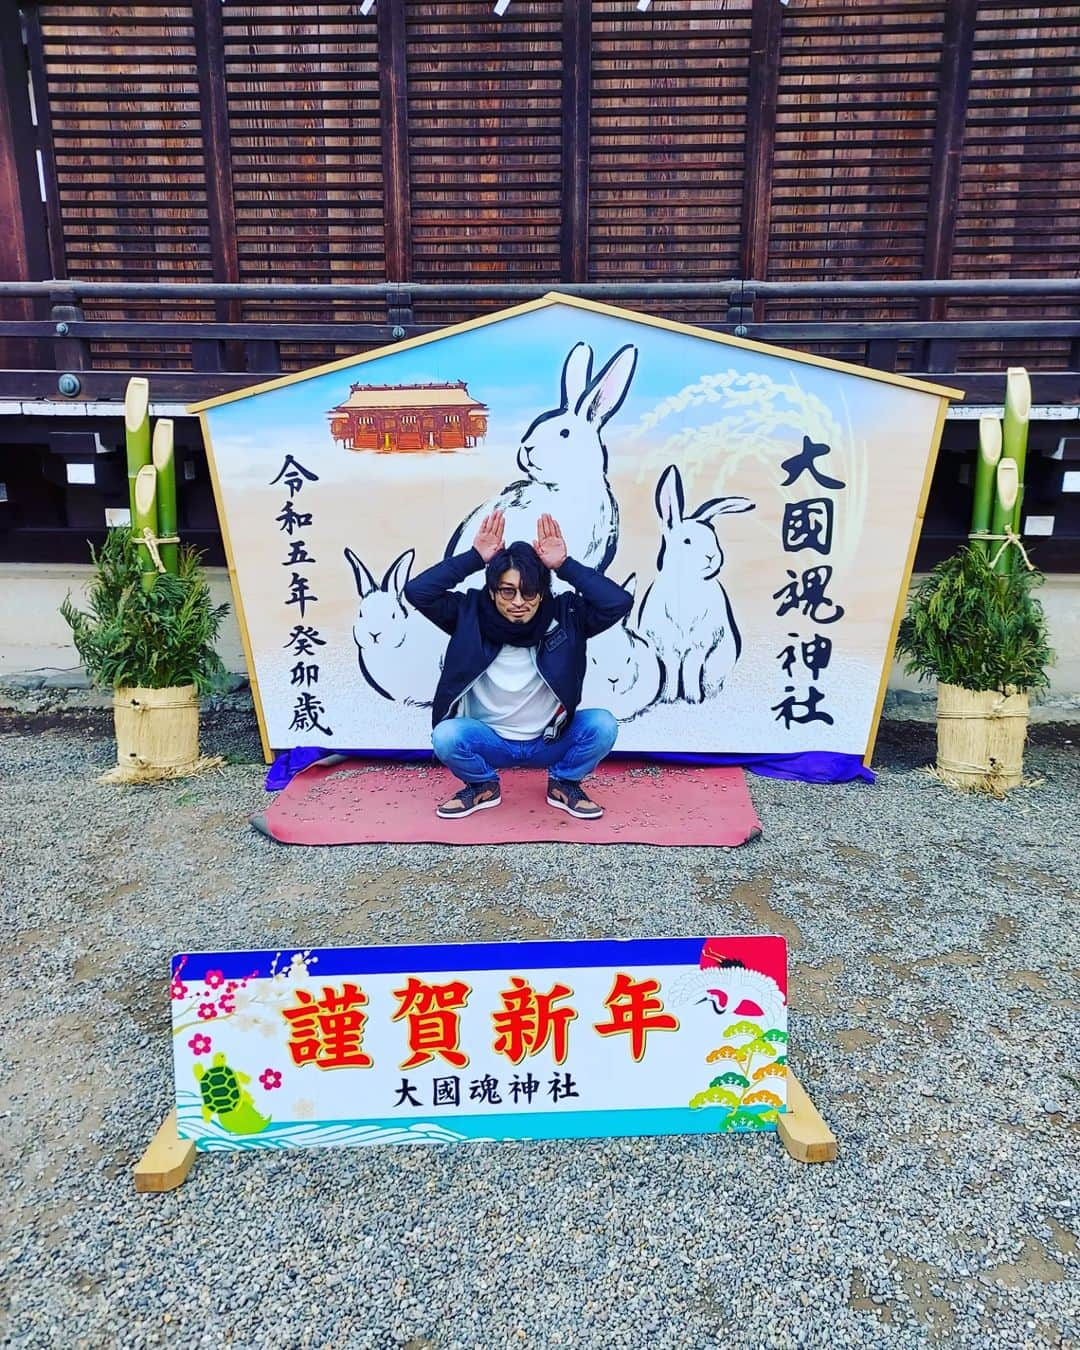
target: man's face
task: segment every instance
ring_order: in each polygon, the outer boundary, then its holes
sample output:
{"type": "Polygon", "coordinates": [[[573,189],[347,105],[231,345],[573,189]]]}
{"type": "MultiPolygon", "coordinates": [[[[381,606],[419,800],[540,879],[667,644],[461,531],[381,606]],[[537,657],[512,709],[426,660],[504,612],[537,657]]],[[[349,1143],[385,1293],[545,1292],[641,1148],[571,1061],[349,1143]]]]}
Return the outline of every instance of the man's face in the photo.
{"type": "Polygon", "coordinates": [[[503,573],[496,588],[492,593],[495,605],[500,615],[511,622],[522,623],[529,621],[537,612],[540,602],[540,594],[524,597],[521,592],[521,578],[517,569],[510,569],[503,573]]]}

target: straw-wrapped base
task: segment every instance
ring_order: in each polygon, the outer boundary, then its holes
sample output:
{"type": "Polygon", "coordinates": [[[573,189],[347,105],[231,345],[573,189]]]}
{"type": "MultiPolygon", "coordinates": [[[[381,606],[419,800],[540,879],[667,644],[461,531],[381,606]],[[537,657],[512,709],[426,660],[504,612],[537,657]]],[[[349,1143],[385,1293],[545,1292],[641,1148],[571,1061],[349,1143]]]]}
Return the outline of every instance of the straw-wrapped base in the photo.
{"type": "Polygon", "coordinates": [[[973,691],[939,682],[937,693],[937,774],[942,781],[951,785],[998,793],[1021,783],[1023,771],[1023,749],[1027,733],[1029,713],[1029,694],[1014,692],[1006,695],[996,691],[973,691]]]}
{"type": "Polygon", "coordinates": [[[199,751],[199,708],[195,685],[187,685],[167,689],[119,688],[114,691],[114,718],[118,756],[117,766],[98,780],[107,783],[142,782],[184,777],[222,763],[220,757],[201,757],[199,751]]]}

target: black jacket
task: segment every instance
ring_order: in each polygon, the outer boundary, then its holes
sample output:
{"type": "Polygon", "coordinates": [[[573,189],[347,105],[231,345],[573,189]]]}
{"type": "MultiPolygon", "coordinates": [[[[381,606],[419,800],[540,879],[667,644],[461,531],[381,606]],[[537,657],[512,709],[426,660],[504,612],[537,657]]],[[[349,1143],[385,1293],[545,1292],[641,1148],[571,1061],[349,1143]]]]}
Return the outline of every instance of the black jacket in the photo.
{"type": "MultiPolygon", "coordinates": [[[[537,669],[563,706],[544,736],[560,736],[579,705],[584,677],[587,639],[611,627],[629,613],[634,601],[630,593],[594,570],[568,557],[556,574],[576,589],[553,596],[556,615],[536,650],[537,669]]],[[[498,655],[499,645],[484,638],[480,632],[478,604],[481,592],[473,588],[462,593],[452,589],[468,577],[486,566],[478,551],[472,549],[442,561],[412,579],[404,589],[405,600],[450,636],[432,707],[432,726],[455,714],[455,705],[498,655]]]]}

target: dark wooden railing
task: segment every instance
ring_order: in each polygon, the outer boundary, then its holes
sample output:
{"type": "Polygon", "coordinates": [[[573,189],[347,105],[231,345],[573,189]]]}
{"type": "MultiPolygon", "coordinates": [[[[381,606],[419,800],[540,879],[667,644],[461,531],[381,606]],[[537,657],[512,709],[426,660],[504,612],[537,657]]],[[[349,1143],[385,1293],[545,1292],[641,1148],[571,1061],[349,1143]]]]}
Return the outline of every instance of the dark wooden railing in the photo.
{"type": "MultiPolygon", "coordinates": [[[[438,331],[441,325],[414,321],[415,305],[448,304],[474,316],[549,293],[552,287],[532,284],[303,285],[54,281],[0,283],[0,399],[119,400],[132,370],[150,375],[156,400],[194,401],[353,353],[438,331]],[[224,322],[212,316],[226,304],[270,314],[275,306],[317,305],[322,321],[246,319],[224,322]],[[207,317],[182,320],[101,316],[114,308],[145,310],[146,305],[192,310],[208,302],[207,317]],[[32,302],[40,318],[4,318],[14,302],[32,302]],[[384,321],[332,317],[340,306],[386,316],[384,321]]],[[[1001,399],[1006,365],[1026,364],[1031,372],[1035,403],[1080,403],[1080,303],[1071,318],[858,319],[850,316],[869,300],[878,314],[892,306],[909,313],[913,304],[937,305],[946,300],[984,301],[990,314],[1001,302],[1021,300],[1029,307],[1080,301],[1080,278],[1027,278],[1001,281],[791,282],[583,283],[558,287],[562,292],[692,324],[705,329],[843,359],[872,368],[960,385],[968,402],[985,403],[1001,399]],[[817,311],[814,318],[772,318],[780,310],[817,311]]]]}
{"type": "MultiPolygon", "coordinates": [[[[127,502],[120,401],[132,372],[147,375],[155,404],[189,403],[440,329],[427,319],[444,311],[467,319],[531,299],[553,289],[541,284],[402,284],[306,285],[42,281],[0,283],[0,405],[34,415],[0,417],[0,458],[8,498],[0,506],[0,560],[69,563],[86,560],[86,540],[103,536],[105,510],[127,502]],[[94,462],[94,488],[70,483],[64,466],[73,459],[94,462]],[[72,406],[81,403],[87,416],[71,417],[72,406]]],[[[962,389],[969,405],[1000,404],[1007,365],[1024,364],[1031,374],[1037,420],[1031,428],[1026,509],[1053,522],[1052,536],[1034,541],[1035,560],[1046,570],[1080,571],[1080,494],[1065,492],[1059,440],[1070,435],[1080,392],[1080,278],[1021,279],[1006,281],[579,283],[558,288],[567,293],[725,333],[923,378],[962,389]],[[1020,309],[1064,317],[1000,317],[1020,309]],[[930,317],[945,308],[968,318],[930,317]]],[[[924,567],[952,550],[965,534],[971,505],[965,467],[974,452],[975,424],[956,420],[947,423],[916,562],[924,567]]],[[[200,427],[194,418],[178,418],[181,532],[214,563],[224,559],[200,427]]]]}

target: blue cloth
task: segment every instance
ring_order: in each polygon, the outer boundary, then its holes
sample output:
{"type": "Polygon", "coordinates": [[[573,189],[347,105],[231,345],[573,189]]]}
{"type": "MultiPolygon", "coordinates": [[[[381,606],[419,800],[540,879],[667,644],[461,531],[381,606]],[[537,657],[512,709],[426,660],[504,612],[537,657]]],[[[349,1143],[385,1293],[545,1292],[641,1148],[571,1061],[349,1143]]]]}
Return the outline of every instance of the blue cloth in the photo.
{"type": "MultiPolygon", "coordinates": [[[[829,752],[802,752],[802,753],[764,755],[665,753],[648,755],[650,761],[663,763],[742,766],[761,776],[814,783],[875,782],[874,772],[865,767],[859,755],[829,752]]],[[[267,791],[277,791],[285,787],[296,774],[332,754],[336,758],[383,759],[410,762],[430,760],[431,751],[403,750],[355,750],[329,751],[324,747],[298,747],[279,753],[268,771],[265,786],[267,791]]],[[[633,752],[622,755],[616,750],[614,758],[642,758],[633,752]]]]}
{"type": "Polygon", "coordinates": [[[515,767],[547,768],[551,776],[576,783],[592,772],[614,745],[618,732],[618,723],[610,712],[600,709],[579,709],[572,723],[557,741],[541,737],[525,740],[511,740],[502,737],[484,723],[472,718],[451,718],[443,720],[433,729],[432,742],[437,758],[464,783],[481,783],[495,780],[498,770],[515,767]]]}
{"type": "Polygon", "coordinates": [[[778,779],[816,783],[837,783],[857,781],[873,783],[877,780],[874,772],[863,764],[862,757],[854,754],[834,752],[803,752],[790,754],[777,754],[752,756],[736,754],[651,754],[649,760],[689,764],[726,765],[742,766],[759,775],[778,779]]]}
{"type": "MultiPolygon", "coordinates": [[[[486,566],[478,552],[474,548],[441,562],[412,579],[404,589],[405,600],[450,637],[432,706],[433,727],[452,714],[455,704],[498,655],[499,645],[486,639],[481,632],[479,618],[480,590],[457,591],[453,588],[486,566]]],[[[555,617],[536,650],[537,668],[562,705],[555,733],[571,723],[580,698],[585,672],[587,639],[618,623],[632,608],[633,596],[595,570],[568,558],[556,574],[576,589],[553,596],[555,617]]]]}

